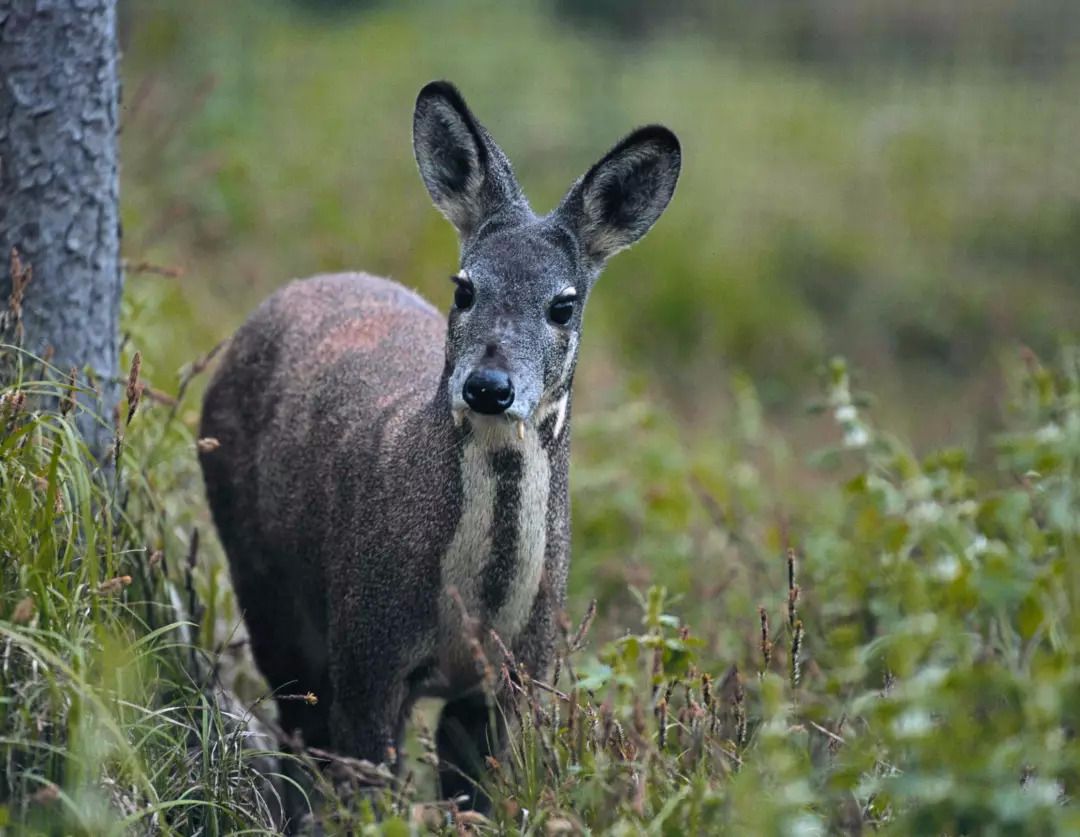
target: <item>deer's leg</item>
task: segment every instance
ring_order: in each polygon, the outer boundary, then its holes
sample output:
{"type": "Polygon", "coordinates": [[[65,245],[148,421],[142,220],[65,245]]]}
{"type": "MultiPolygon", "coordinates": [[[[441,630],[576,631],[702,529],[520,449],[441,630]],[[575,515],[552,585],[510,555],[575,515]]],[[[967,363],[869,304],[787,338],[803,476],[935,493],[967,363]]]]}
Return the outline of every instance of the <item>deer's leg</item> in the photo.
{"type": "Polygon", "coordinates": [[[332,748],[340,754],[396,767],[400,757],[402,722],[409,696],[403,671],[385,658],[362,658],[355,654],[339,655],[332,670],[334,698],[330,713],[330,732],[332,748]]]}
{"type": "Polygon", "coordinates": [[[475,809],[484,812],[490,809],[490,800],[479,784],[487,768],[486,761],[488,756],[501,754],[506,742],[506,727],[503,714],[496,700],[482,693],[449,701],[443,708],[437,729],[436,742],[440,765],[439,776],[441,793],[444,798],[458,801],[459,807],[475,809]]]}
{"type": "Polygon", "coordinates": [[[249,635],[252,655],[275,697],[285,696],[277,702],[280,728],[287,734],[301,733],[304,745],[324,748],[329,746],[329,685],[325,661],[325,624],[304,606],[303,584],[289,574],[290,560],[255,542],[254,547],[234,536],[224,537],[233,567],[233,582],[249,635]],[[315,704],[299,698],[312,692],[318,700],[315,704]]]}
{"type": "MultiPolygon", "coordinates": [[[[331,610],[329,654],[333,701],[330,711],[330,735],[332,748],[341,754],[397,768],[401,762],[404,723],[415,696],[415,669],[426,658],[422,645],[430,634],[428,628],[390,596],[368,596],[362,609],[354,603],[331,610]]],[[[359,579],[352,589],[366,589],[359,579]]]]}
{"type": "MultiPolygon", "coordinates": [[[[448,702],[443,709],[437,732],[437,746],[440,763],[439,779],[442,796],[448,799],[467,798],[461,806],[487,812],[492,802],[478,784],[487,768],[486,760],[489,755],[501,759],[506,755],[509,732],[508,722],[509,701],[514,699],[504,687],[493,697],[480,693],[448,702]]],[[[514,655],[530,676],[543,678],[547,676],[554,650],[554,610],[558,600],[547,583],[542,581],[527,624],[514,646],[514,655]]]]}
{"type": "Polygon", "coordinates": [[[545,573],[541,580],[536,598],[533,603],[528,622],[514,644],[513,651],[518,663],[524,667],[530,677],[545,680],[549,675],[555,652],[555,622],[557,613],[562,609],[561,596],[556,595],[545,573]]]}

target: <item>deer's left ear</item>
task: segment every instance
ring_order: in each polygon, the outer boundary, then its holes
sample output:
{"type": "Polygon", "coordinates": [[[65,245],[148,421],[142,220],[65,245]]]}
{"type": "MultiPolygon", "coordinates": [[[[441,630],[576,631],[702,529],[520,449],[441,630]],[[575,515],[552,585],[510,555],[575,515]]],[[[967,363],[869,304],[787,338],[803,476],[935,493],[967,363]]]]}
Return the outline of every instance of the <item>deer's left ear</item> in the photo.
{"type": "Polygon", "coordinates": [[[666,208],[674,192],[681,167],[681,151],[679,141],[671,131],[663,126],[654,125],[638,129],[622,140],[597,163],[572,187],[557,211],[563,221],[575,231],[588,258],[598,267],[615,253],[633,244],[647,232],[666,208]]]}

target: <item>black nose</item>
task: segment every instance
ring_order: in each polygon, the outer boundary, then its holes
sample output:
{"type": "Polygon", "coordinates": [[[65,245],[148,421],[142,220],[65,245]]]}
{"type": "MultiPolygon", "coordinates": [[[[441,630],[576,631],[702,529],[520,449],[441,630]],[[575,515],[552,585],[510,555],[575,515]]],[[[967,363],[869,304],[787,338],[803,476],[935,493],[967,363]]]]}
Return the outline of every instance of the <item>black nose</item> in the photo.
{"type": "Polygon", "coordinates": [[[471,372],[463,387],[463,396],[470,408],[479,413],[493,415],[503,413],[513,403],[514,397],[513,385],[507,372],[496,369],[487,368],[471,372]]]}

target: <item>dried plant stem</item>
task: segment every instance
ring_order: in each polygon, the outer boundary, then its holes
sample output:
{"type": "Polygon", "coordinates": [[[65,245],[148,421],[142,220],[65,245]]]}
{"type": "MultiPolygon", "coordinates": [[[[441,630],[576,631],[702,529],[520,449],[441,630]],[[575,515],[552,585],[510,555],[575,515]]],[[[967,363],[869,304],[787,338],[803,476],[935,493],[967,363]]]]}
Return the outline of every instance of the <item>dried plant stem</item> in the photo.
{"type": "Polygon", "coordinates": [[[768,616],[767,612],[763,606],[758,607],[761,630],[760,639],[760,649],[763,663],[762,674],[768,671],[772,657],[772,643],[770,639],[768,616]]]}
{"type": "Polygon", "coordinates": [[[128,410],[125,425],[130,425],[140,402],[144,389],[144,385],[140,379],[140,374],[142,362],[141,353],[136,351],[133,358],[129,373],[126,390],[126,395],[128,403],[128,410]]]}
{"type": "Polygon", "coordinates": [[[573,637],[568,644],[568,648],[570,653],[580,650],[583,646],[585,638],[595,618],[597,611],[597,601],[595,598],[591,600],[584,617],[573,637]]]}
{"type": "Polygon", "coordinates": [[[791,668],[790,674],[791,678],[791,684],[793,689],[798,688],[801,678],[801,656],[804,631],[802,620],[800,620],[795,623],[792,639],[790,664],[791,668]]]}
{"type": "Polygon", "coordinates": [[[169,278],[179,278],[183,276],[185,272],[183,268],[171,266],[161,265],[145,260],[133,261],[125,259],[121,261],[122,269],[128,274],[148,274],[157,275],[169,278]]]}
{"type": "Polygon", "coordinates": [[[789,549],[787,553],[788,583],[788,597],[787,604],[789,629],[793,630],[798,619],[797,606],[800,594],[800,589],[796,582],[796,557],[794,549],[789,549]]]}

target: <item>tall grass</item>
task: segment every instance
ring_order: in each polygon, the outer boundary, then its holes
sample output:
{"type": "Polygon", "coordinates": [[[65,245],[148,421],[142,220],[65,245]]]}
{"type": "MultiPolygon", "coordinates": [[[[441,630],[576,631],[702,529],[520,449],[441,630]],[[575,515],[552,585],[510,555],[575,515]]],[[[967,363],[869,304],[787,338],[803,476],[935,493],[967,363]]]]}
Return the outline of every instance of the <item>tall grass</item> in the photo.
{"type": "MultiPolygon", "coordinates": [[[[1027,351],[1017,377],[1010,431],[997,440],[994,470],[976,474],[960,451],[946,449],[921,459],[870,420],[839,361],[827,370],[824,409],[836,426],[837,447],[819,452],[820,467],[842,469],[840,484],[824,492],[783,529],[789,551],[762,544],[762,522],[740,510],[740,488],[702,498],[751,574],[760,606],[734,614],[739,579],[706,600],[691,593],[679,602],[657,584],[637,596],[641,627],[603,645],[596,656],[562,668],[561,694],[526,690],[521,715],[526,732],[516,760],[499,774],[513,799],[511,815],[526,807],[557,832],[822,834],[879,831],[900,834],[1069,834],[1080,824],[1077,724],[1080,651],[1080,490],[1080,352],[1073,349],[1051,370],[1027,351]],[[732,647],[715,622],[743,625],[743,642],[732,647]]],[[[723,565],[698,543],[698,570],[723,565]]]]}
{"type": "MultiPolygon", "coordinates": [[[[955,449],[919,458],[871,420],[842,362],[827,369],[821,410],[835,428],[836,445],[816,457],[831,484],[781,516],[757,476],[746,438],[733,434],[727,473],[705,473],[673,430],[641,411],[588,421],[624,439],[651,439],[662,480],[635,465],[621,497],[612,499],[655,550],[679,527],[691,541],[678,561],[690,563],[688,581],[660,561],[627,598],[597,586],[602,604],[586,608],[581,624],[563,622],[559,659],[549,681],[533,681],[508,658],[492,673],[515,697],[500,708],[515,730],[507,756],[489,764],[490,820],[434,799],[435,754],[422,718],[407,775],[319,751],[290,755],[261,698],[238,700],[235,657],[244,653],[216,549],[199,547],[192,534],[194,440],[183,424],[183,409],[133,375],[128,390],[140,404],[120,409],[112,469],[92,463],[74,425],[70,389],[36,359],[5,347],[10,379],[0,395],[0,550],[4,586],[0,599],[0,820],[17,832],[196,834],[276,830],[289,793],[316,803],[308,826],[329,832],[736,833],[1072,833],[1078,827],[1080,638],[1080,352],[1070,350],[1051,368],[1027,352],[1015,372],[1011,429],[997,440],[995,468],[977,473],[955,449]],[[662,493],[681,481],[685,493],[674,503],[662,493]]],[[[597,546],[579,553],[584,571],[601,573],[619,554],[597,546]]],[[[749,393],[743,392],[748,434],[762,444],[749,393]]]]}
{"type": "Polygon", "coordinates": [[[239,829],[272,827],[277,807],[273,786],[255,767],[267,740],[258,741],[248,713],[225,701],[214,677],[214,648],[199,645],[192,615],[206,608],[186,593],[196,555],[174,504],[190,502],[190,437],[174,419],[143,420],[150,397],[143,388],[136,360],[107,461],[95,462],[77,429],[77,412],[85,408],[72,394],[90,387],[74,373],[69,377],[11,345],[0,346],[4,383],[0,393],[0,783],[0,823],[18,831],[94,835],[118,833],[230,833],[239,829]]]}

